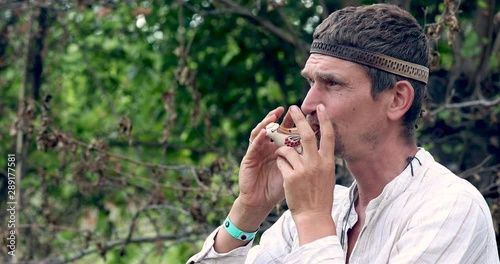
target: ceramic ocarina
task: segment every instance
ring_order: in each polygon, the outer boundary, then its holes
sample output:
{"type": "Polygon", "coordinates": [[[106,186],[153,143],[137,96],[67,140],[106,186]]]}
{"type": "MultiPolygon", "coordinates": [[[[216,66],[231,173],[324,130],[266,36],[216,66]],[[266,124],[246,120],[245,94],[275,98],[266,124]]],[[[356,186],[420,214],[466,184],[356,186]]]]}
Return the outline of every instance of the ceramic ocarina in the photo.
{"type": "Polygon", "coordinates": [[[283,127],[276,123],[271,123],[266,126],[266,135],[275,143],[280,146],[286,146],[294,148],[300,155],[302,152],[302,148],[299,134],[297,128],[287,128],[283,127]]]}

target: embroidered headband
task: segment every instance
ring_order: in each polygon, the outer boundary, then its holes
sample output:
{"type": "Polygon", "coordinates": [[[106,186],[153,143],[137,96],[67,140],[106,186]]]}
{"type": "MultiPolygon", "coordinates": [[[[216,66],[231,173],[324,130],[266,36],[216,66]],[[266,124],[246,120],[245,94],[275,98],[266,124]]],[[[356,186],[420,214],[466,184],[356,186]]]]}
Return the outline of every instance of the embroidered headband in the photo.
{"type": "Polygon", "coordinates": [[[343,45],[331,44],[325,43],[318,40],[314,40],[311,46],[310,53],[316,53],[330,56],[358,63],[373,67],[382,70],[401,76],[409,78],[427,84],[429,74],[429,70],[427,67],[381,54],[361,49],[343,45]]]}

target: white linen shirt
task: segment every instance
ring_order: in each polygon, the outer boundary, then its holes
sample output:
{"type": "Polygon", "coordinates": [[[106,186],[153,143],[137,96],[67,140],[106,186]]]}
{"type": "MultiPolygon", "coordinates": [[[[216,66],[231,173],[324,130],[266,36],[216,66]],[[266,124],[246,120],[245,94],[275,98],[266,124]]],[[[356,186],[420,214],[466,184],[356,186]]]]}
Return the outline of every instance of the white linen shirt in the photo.
{"type": "MultiPolygon", "coordinates": [[[[458,177],[435,161],[428,151],[420,149],[409,166],[385,187],[380,195],[369,203],[366,209],[366,219],[349,259],[349,264],[366,263],[470,263],[492,264],[499,263],[499,259],[491,215],[487,204],[478,190],[467,181],[458,177]]],[[[190,258],[187,263],[256,263],[260,264],[275,263],[345,263],[347,246],[341,247],[340,238],[344,232],[345,246],[347,242],[347,231],[354,226],[358,219],[356,212],[350,206],[357,193],[356,181],[350,188],[339,186],[335,187],[332,215],[339,236],[329,236],[304,245],[300,246],[296,227],[289,211],[285,212],[275,224],[262,235],[259,245],[252,247],[252,243],[220,255],[213,249],[214,239],[220,227],[210,234],[199,253],[190,258]]]]}

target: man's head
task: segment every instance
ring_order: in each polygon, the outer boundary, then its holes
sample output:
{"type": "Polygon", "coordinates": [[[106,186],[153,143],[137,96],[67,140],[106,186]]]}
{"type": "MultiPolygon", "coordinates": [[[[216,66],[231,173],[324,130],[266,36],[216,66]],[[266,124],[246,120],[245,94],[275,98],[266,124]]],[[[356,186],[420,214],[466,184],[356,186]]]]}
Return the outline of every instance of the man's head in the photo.
{"type": "MultiPolygon", "coordinates": [[[[409,13],[393,5],[377,4],[368,6],[348,7],[333,13],[316,28],[313,38],[325,43],[343,45],[362,49],[367,51],[374,52],[427,67],[429,49],[425,35],[418,23],[409,13]]],[[[363,66],[372,82],[372,95],[375,100],[383,90],[392,88],[397,81],[408,80],[414,89],[414,100],[410,108],[404,116],[402,121],[404,126],[403,136],[409,140],[413,139],[416,122],[420,114],[425,91],[425,84],[420,82],[371,67],[363,66]]]]}
{"type": "Polygon", "coordinates": [[[428,71],[424,66],[428,66],[428,47],[425,35],[416,20],[407,12],[393,5],[378,4],[376,5],[344,8],[333,13],[315,29],[312,52],[302,72],[303,76],[312,84],[302,106],[303,111],[308,115],[311,125],[318,125],[314,113],[316,104],[324,104],[328,110],[336,131],[336,153],[344,158],[355,157],[379,147],[389,140],[387,133],[396,133],[408,143],[413,143],[415,125],[421,111],[428,71]],[[408,70],[405,65],[402,70],[410,73],[410,78],[401,76],[356,62],[356,59],[347,59],[341,55],[351,52],[342,47],[351,47],[367,53],[370,61],[373,53],[391,57],[413,65],[420,69],[424,68],[425,74],[421,75],[421,70],[408,70]],[[314,42],[324,44],[326,52],[313,52],[324,48],[315,46],[314,42]],[[389,128],[396,125],[399,129],[389,128]]]}

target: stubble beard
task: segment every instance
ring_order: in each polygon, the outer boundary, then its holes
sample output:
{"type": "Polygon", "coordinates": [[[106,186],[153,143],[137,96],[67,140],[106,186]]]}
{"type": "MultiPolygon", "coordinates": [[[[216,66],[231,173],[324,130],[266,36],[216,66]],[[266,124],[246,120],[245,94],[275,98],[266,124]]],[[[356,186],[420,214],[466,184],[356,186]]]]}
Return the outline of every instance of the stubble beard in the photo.
{"type": "MultiPolygon", "coordinates": [[[[346,159],[347,156],[345,150],[345,145],[339,132],[337,124],[334,122],[332,122],[332,126],[334,130],[335,136],[335,144],[334,155],[337,159],[338,158],[346,159]]],[[[307,116],[307,119],[309,123],[319,127],[318,128],[320,131],[319,125],[319,121],[317,120],[317,116],[313,115],[315,116],[307,116]]],[[[318,150],[320,147],[321,133],[320,133],[316,135],[317,140],[317,144],[318,150]]]]}
{"type": "Polygon", "coordinates": [[[333,122],[332,121],[332,125],[334,129],[335,133],[335,147],[334,154],[336,158],[340,158],[344,159],[346,158],[345,145],[343,142],[341,135],[338,132],[337,125],[333,122]]]}

